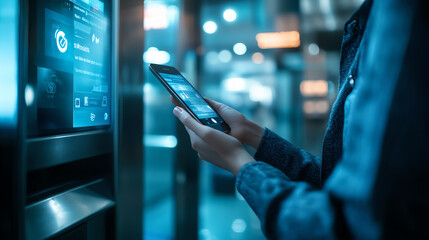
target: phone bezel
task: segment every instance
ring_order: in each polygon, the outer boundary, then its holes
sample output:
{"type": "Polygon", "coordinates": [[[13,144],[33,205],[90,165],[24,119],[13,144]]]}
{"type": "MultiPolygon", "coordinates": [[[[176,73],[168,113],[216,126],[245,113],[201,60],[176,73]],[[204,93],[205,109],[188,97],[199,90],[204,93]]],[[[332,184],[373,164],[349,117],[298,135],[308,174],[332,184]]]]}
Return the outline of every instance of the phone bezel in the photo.
{"type": "Polygon", "coordinates": [[[221,123],[211,125],[207,125],[202,122],[192,111],[187,105],[169,85],[163,78],[159,73],[164,73],[169,74],[178,75],[182,76],[195,91],[202,96],[182,74],[175,68],[170,66],[154,64],[150,64],[149,67],[150,70],[162,84],[175,99],[180,103],[183,108],[185,108],[188,113],[201,124],[206,126],[213,127],[218,125],[222,128],[223,132],[227,133],[231,131],[229,126],[216,110],[203,98],[206,103],[213,108],[214,111],[218,114],[222,121],[221,123]]]}

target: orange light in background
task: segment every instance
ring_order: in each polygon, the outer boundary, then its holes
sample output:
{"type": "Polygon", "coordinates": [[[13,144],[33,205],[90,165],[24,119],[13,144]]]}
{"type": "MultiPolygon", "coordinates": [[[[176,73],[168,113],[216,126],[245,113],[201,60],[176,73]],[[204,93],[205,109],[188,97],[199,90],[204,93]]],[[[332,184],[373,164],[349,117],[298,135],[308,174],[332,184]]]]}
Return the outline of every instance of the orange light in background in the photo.
{"type": "Polygon", "coordinates": [[[157,29],[166,29],[169,25],[168,21],[168,17],[167,8],[165,5],[157,4],[149,4],[145,6],[144,11],[144,30],[157,29]]]}
{"type": "Polygon", "coordinates": [[[280,32],[264,33],[260,33],[256,35],[256,39],[258,43],[259,48],[264,49],[285,48],[295,48],[300,46],[300,35],[298,31],[289,31],[285,32],[280,32]]]}
{"type": "Polygon", "coordinates": [[[305,80],[301,82],[300,86],[300,90],[302,95],[307,97],[316,96],[326,96],[328,92],[328,85],[327,81],[323,80],[305,80]]]}
{"type": "Polygon", "coordinates": [[[318,100],[316,101],[312,100],[308,100],[303,103],[303,110],[305,114],[309,115],[326,114],[329,110],[329,104],[327,100],[318,100]]]}
{"type": "Polygon", "coordinates": [[[263,54],[259,52],[255,52],[252,56],[252,60],[254,62],[252,63],[259,64],[263,63],[264,59],[264,55],[263,54]]]}

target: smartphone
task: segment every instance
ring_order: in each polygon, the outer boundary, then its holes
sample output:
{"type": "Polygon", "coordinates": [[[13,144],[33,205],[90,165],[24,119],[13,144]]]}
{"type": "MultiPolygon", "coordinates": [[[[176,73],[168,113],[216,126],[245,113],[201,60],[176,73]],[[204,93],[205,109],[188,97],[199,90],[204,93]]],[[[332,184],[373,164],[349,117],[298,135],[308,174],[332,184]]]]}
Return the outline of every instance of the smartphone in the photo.
{"type": "Polygon", "coordinates": [[[228,125],[222,118],[196,90],[180,73],[178,70],[173,67],[164,65],[150,64],[149,68],[151,71],[170,93],[182,106],[194,118],[202,124],[227,133],[231,130],[228,125]]]}

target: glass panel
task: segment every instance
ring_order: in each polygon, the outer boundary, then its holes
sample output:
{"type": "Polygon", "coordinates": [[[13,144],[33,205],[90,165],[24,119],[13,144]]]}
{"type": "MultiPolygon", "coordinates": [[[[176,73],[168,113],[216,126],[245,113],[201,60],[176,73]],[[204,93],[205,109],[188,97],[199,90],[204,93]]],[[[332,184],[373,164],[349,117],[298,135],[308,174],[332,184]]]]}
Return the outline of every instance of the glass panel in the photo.
{"type": "MultiPolygon", "coordinates": [[[[18,41],[18,1],[12,0],[14,1],[2,1],[0,4],[0,32],[2,33],[0,36],[0,46],[2,50],[2,54],[0,60],[0,118],[0,126],[7,128],[16,124],[17,116],[17,94],[18,72],[18,47],[17,49],[18,41]]],[[[34,93],[33,89],[28,89],[26,96],[31,103],[34,99],[34,93]]]]}
{"type": "Polygon", "coordinates": [[[170,239],[174,238],[174,209],[175,205],[174,190],[174,163],[176,152],[177,139],[175,135],[176,133],[176,120],[172,112],[172,105],[167,91],[148,69],[149,63],[165,64],[174,66],[175,62],[179,23],[179,1],[174,0],[170,1],[161,1],[150,0],[144,2],[145,51],[143,56],[145,76],[144,93],[144,155],[145,162],[144,171],[144,235],[145,239],[170,239]]]}

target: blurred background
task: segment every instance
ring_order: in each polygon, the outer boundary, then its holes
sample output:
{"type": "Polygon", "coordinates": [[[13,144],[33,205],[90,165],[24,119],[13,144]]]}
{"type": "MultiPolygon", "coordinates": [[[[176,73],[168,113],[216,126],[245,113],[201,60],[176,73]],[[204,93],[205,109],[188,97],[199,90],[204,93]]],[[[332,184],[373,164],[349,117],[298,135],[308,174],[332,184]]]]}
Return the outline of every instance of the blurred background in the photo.
{"type": "Polygon", "coordinates": [[[218,0],[192,1],[188,0],[146,0],[144,4],[145,51],[143,56],[145,76],[144,90],[144,236],[148,239],[173,239],[179,236],[191,236],[195,231],[199,239],[264,239],[258,219],[234,187],[235,179],[230,173],[185,154],[192,151],[186,144],[188,138],[172,113],[173,106],[164,87],[157,81],[147,69],[149,63],[165,64],[177,67],[189,81],[195,85],[204,96],[224,103],[236,109],[255,122],[274,131],[297,146],[317,155],[321,155],[323,137],[331,107],[337,95],[340,49],[344,23],[361,4],[362,0],[239,0],[228,1],[218,0]]]}

